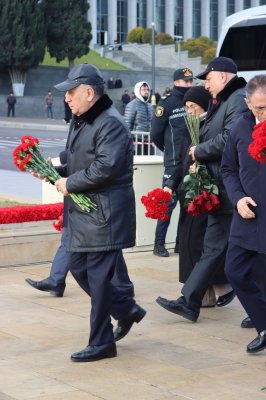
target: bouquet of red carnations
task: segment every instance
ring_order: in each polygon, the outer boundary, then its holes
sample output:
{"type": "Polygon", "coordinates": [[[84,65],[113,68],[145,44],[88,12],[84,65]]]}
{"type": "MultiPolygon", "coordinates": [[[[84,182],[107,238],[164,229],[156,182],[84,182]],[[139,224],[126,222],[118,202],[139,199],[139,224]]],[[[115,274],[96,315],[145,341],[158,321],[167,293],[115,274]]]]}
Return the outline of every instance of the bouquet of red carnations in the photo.
{"type": "Polygon", "coordinates": [[[169,215],[166,214],[168,207],[167,202],[171,200],[172,198],[171,194],[170,193],[165,191],[161,188],[156,188],[149,192],[146,196],[142,196],[141,199],[141,203],[146,207],[146,211],[145,216],[148,218],[155,219],[159,219],[165,221],[169,219],[169,215]]]}
{"type": "MultiPolygon", "coordinates": [[[[206,165],[195,162],[194,166],[189,169],[189,173],[183,178],[182,187],[185,193],[184,207],[186,207],[187,212],[193,216],[198,216],[203,213],[210,212],[219,208],[220,204],[218,196],[219,192],[218,186],[216,185],[207,168],[206,165]]],[[[185,118],[188,130],[190,134],[192,145],[195,146],[199,143],[199,136],[200,118],[196,116],[187,114],[185,118]]]]}
{"type": "Polygon", "coordinates": [[[62,214],[58,217],[57,221],[53,221],[52,226],[53,224],[53,226],[57,231],[62,232],[63,228],[63,216],[62,214]]]}
{"type": "MultiPolygon", "coordinates": [[[[39,140],[30,136],[23,136],[21,139],[21,144],[18,145],[13,152],[14,163],[17,168],[24,172],[28,170],[35,172],[48,179],[50,183],[54,184],[61,177],[56,170],[53,165],[44,158],[40,151],[39,144],[39,140]]],[[[81,193],[77,194],[71,193],[69,195],[76,204],[84,211],[90,212],[92,209],[96,209],[96,206],[88,197],[81,193]]]]}
{"type": "Polygon", "coordinates": [[[254,129],[252,133],[253,142],[249,144],[248,151],[252,158],[256,159],[259,163],[264,163],[266,159],[266,120],[255,125],[254,129]]]}

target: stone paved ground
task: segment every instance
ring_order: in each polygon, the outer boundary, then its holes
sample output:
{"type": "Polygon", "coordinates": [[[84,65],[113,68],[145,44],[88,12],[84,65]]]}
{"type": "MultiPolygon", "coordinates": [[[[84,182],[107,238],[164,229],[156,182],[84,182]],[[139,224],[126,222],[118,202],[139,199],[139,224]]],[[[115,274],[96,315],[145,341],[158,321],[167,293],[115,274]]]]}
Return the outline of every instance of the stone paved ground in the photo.
{"type": "Polygon", "coordinates": [[[245,353],[246,346],[256,335],[254,330],[241,329],[239,325],[245,314],[237,299],[223,309],[203,309],[197,323],[193,324],[160,308],[155,302],[155,298],[159,295],[174,299],[179,292],[177,265],[179,256],[171,254],[170,259],[164,259],[153,256],[150,252],[125,254],[131,277],[135,284],[137,302],[147,309],[147,315],[141,323],[133,327],[129,335],[118,344],[118,358],[91,363],[78,364],[70,362],[70,354],[86,346],[88,335],[88,315],[90,307],[88,298],[78,287],[70,274],[67,279],[67,289],[63,298],[55,298],[46,293],[35,291],[24,282],[25,278],[41,279],[47,276],[50,268],[49,264],[19,266],[0,269],[0,297],[1,307],[0,330],[0,400],[175,400],[253,400],[266,399],[266,391],[260,389],[266,385],[266,352],[251,356],[245,353]]]}

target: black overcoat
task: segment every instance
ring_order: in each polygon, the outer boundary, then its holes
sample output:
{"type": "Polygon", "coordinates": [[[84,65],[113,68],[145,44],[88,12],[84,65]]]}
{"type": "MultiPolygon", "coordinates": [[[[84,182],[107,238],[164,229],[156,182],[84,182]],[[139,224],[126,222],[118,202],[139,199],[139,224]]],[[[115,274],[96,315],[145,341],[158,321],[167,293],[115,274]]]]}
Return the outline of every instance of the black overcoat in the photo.
{"type": "Polygon", "coordinates": [[[230,135],[226,145],[222,160],[221,170],[224,183],[229,197],[234,207],[234,211],[233,216],[229,241],[240,247],[255,251],[262,253],[266,253],[266,163],[261,164],[250,156],[248,152],[248,147],[252,140],[251,134],[256,123],[255,119],[251,112],[247,112],[241,117],[237,121],[230,135]],[[257,207],[252,208],[256,215],[255,219],[245,219],[240,216],[236,209],[236,205],[239,200],[246,196],[250,197],[256,202],[257,207]]]}
{"type": "Polygon", "coordinates": [[[134,246],[136,225],[135,210],[135,200],[133,186],[133,150],[131,134],[123,118],[113,106],[108,96],[104,95],[97,101],[89,111],[79,117],[74,117],[70,127],[67,155],[67,164],[58,170],[62,176],[68,176],[66,187],[69,193],[82,193],[89,197],[96,204],[97,209],[90,212],[83,211],[69,196],[68,201],[68,225],[69,233],[68,250],[72,252],[93,252],[117,250],[134,246]]]}

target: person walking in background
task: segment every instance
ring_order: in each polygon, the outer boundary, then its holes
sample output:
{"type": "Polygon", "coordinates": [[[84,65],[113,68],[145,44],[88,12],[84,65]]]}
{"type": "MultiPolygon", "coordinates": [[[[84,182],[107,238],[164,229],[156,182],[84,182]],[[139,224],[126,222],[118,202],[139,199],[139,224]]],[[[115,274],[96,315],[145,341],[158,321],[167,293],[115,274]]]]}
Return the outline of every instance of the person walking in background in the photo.
{"type": "Polygon", "coordinates": [[[136,98],[132,100],[126,105],[125,110],[124,118],[128,126],[131,131],[136,131],[149,132],[151,127],[151,122],[153,114],[153,108],[149,102],[150,94],[150,88],[148,83],[144,81],[136,83],[134,89],[134,93],[136,98]]]}
{"type": "Polygon", "coordinates": [[[137,150],[136,155],[143,155],[152,154],[154,149],[150,147],[149,136],[147,135],[143,135],[142,133],[148,132],[149,134],[151,127],[151,122],[153,114],[153,106],[149,103],[150,93],[150,88],[147,82],[143,81],[136,83],[134,91],[136,98],[132,100],[126,105],[125,109],[124,118],[130,130],[130,131],[134,131],[141,132],[141,134],[134,134],[135,149],[137,150]]]}
{"type": "Polygon", "coordinates": [[[124,92],[121,97],[121,100],[123,113],[124,115],[125,109],[126,107],[129,102],[131,101],[130,96],[128,92],[128,90],[124,90],[124,92]]]}
{"type": "MultiPolygon", "coordinates": [[[[255,353],[266,349],[266,296],[257,282],[253,273],[254,264],[258,264],[261,268],[260,279],[265,282],[266,267],[265,262],[266,244],[265,237],[266,215],[266,187],[265,183],[266,173],[266,162],[260,163],[249,154],[249,146],[252,141],[252,133],[256,123],[262,123],[266,130],[266,74],[253,77],[246,86],[246,101],[249,111],[238,119],[226,144],[221,166],[223,181],[234,208],[232,223],[229,239],[225,270],[229,280],[237,296],[257,330],[258,336],[247,345],[247,353],[255,353]]],[[[265,135],[260,137],[264,139],[265,135]]]]}
{"type": "Polygon", "coordinates": [[[121,249],[134,246],[136,222],[133,182],[133,149],[131,135],[122,117],[112,105],[112,101],[104,92],[104,80],[100,71],[95,66],[88,64],[75,65],[68,75],[67,80],[55,86],[58,90],[66,92],[65,97],[74,115],[73,121],[70,127],[67,165],[56,168],[62,177],[55,184],[56,188],[66,196],[71,193],[81,193],[91,198],[98,208],[85,213],[69,196],[68,201],[68,249],[70,253],[69,265],[72,274],[80,286],[91,298],[90,332],[88,346],[79,352],[72,354],[71,359],[76,362],[86,362],[115,357],[117,354],[115,342],[126,336],[135,322],[140,322],[147,312],[136,304],[132,296],[121,294],[111,283],[118,261],[122,272],[128,273],[121,249]],[[110,315],[119,321],[115,332],[113,332],[110,315]]]}
{"type": "Polygon", "coordinates": [[[12,115],[12,117],[15,117],[15,112],[16,98],[13,92],[10,92],[8,96],[7,97],[6,101],[8,106],[7,111],[7,117],[10,117],[10,112],[12,115]]]}
{"type": "MultiPolygon", "coordinates": [[[[180,147],[184,137],[188,137],[187,129],[184,117],[185,113],[183,102],[184,96],[188,89],[192,86],[193,78],[193,74],[191,70],[187,68],[183,68],[175,71],[173,76],[174,86],[170,94],[162,97],[157,106],[152,120],[151,135],[151,140],[160,150],[164,152],[164,173],[161,187],[165,187],[165,181],[170,178],[180,160],[180,147]]],[[[169,257],[169,253],[165,246],[165,242],[167,231],[169,226],[172,213],[177,203],[177,198],[175,193],[171,202],[169,202],[168,209],[169,219],[165,221],[158,220],[155,233],[155,240],[153,252],[155,256],[165,257],[169,257]]],[[[177,232],[175,251],[178,252],[178,234],[177,232]]]]}
{"type": "Polygon", "coordinates": [[[47,119],[54,119],[53,116],[53,105],[54,99],[51,90],[49,90],[46,96],[45,95],[44,101],[46,109],[46,113],[47,119]]]}
{"type": "MultiPolygon", "coordinates": [[[[229,233],[231,223],[233,207],[227,196],[220,170],[223,150],[231,129],[238,117],[246,111],[247,107],[244,100],[246,80],[237,76],[237,66],[232,59],[224,57],[217,57],[208,64],[206,70],[196,77],[205,81],[205,88],[209,91],[213,98],[211,107],[209,107],[204,124],[201,130],[198,145],[190,147],[189,153],[193,161],[202,162],[206,165],[212,178],[216,181],[219,191],[220,209],[208,214],[207,228],[206,228],[201,256],[182,288],[182,296],[174,300],[168,300],[159,296],[156,301],[163,308],[194,322],[198,319],[203,298],[214,276],[224,263],[224,259],[227,249],[229,233]]],[[[229,304],[235,296],[235,291],[231,290],[219,298],[220,307],[229,304]]]]}

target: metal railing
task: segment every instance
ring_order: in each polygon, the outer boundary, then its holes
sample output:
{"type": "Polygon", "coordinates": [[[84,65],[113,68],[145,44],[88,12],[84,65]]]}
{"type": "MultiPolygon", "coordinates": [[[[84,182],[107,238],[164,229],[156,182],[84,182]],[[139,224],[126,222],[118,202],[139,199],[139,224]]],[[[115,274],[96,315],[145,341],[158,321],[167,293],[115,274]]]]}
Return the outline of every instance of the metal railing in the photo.
{"type": "Polygon", "coordinates": [[[160,157],[163,153],[150,141],[150,133],[148,132],[136,131],[131,131],[134,148],[134,155],[142,156],[143,155],[149,156],[160,155],[160,157]]]}

